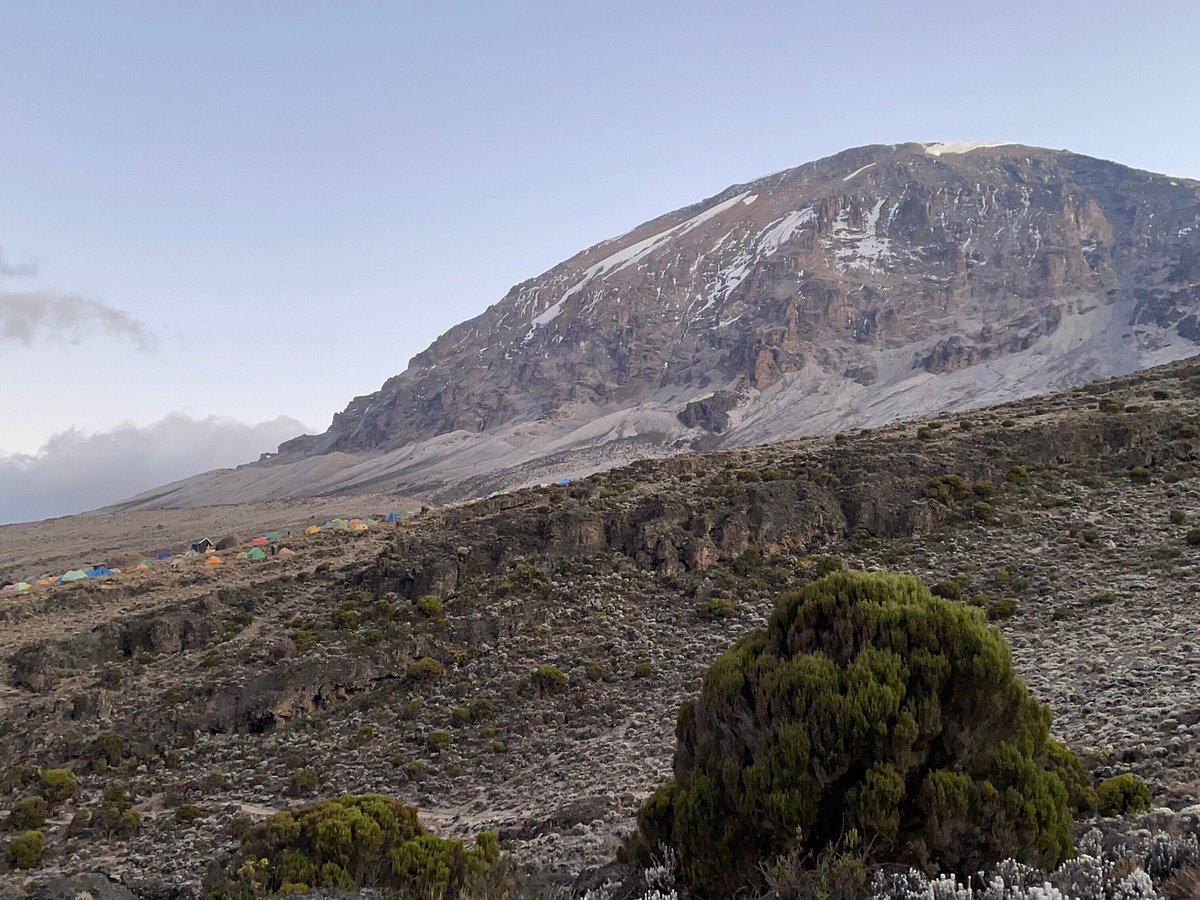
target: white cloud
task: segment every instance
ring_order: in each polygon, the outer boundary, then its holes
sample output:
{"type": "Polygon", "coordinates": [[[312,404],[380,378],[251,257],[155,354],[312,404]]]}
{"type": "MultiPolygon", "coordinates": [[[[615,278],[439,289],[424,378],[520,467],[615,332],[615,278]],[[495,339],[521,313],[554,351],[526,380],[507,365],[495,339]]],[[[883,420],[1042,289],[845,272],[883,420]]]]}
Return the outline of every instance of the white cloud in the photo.
{"type": "Polygon", "coordinates": [[[199,420],[175,412],[144,428],[125,423],[108,432],[89,434],[73,429],[53,436],[37,454],[0,457],[0,523],[28,521],[84,511],[111,504],[151,488],[212,469],[235,466],[256,459],[261,453],[275,450],[279,443],[307,431],[303,424],[286,416],[252,425],[231,418],[211,416],[199,420]]]}
{"type": "Polygon", "coordinates": [[[14,341],[29,347],[35,343],[65,342],[75,344],[101,333],[130,340],[142,350],[151,350],[155,345],[155,337],[143,324],[126,312],[80,296],[43,289],[24,292],[0,291],[0,342],[14,341]]]}
{"type": "MultiPolygon", "coordinates": [[[[15,291],[0,289],[0,343],[7,341],[31,346],[35,343],[67,342],[73,344],[100,334],[128,339],[143,350],[154,349],[156,337],[140,322],[128,313],[95,300],[50,289],[15,291]]],[[[39,272],[34,260],[17,263],[10,262],[0,246],[0,280],[34,276],[39,272]]]]}

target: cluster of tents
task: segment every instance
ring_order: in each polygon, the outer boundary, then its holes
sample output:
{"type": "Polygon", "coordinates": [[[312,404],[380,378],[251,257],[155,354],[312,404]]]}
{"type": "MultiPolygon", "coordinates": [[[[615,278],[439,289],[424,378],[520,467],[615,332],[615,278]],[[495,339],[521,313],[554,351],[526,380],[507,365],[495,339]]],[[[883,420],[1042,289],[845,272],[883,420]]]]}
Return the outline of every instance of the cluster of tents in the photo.
{"type": "MultiPolygon", "coordinates": [[[[279,544],[287,538],[287,531],[275,530],[256,537],[245,543],[234,534],[216,541],[205,536],[191,541],[184,552],[163,551],[145,558],[130,568],[130,571],[150,571],[166,563],[173,568],[190,561],[203,559],[204,565],[222,565],[225,561],[220,554],[243,546],[248,548],[237,553],[237,560],[260,561],[272,556],[287,558],[295,555],[295,550],[279,544]]],[[[94,565],[86,568],[71,569],[60,575],[44,575],[30,581],[0,582],[0,593],[23,592],[37,588],[107,576],[121,575],[124,570],[117,566],[94,565]]],[[[309,536],[325,531],[363,533],[380,524],[380,520],[373,518],[346,518],[339,517],[330,520],[323,525],[310,525],[302,531],[309,536]]],[[[390,513],[386,522],[396,523],[404,513],[390,513]]]]}

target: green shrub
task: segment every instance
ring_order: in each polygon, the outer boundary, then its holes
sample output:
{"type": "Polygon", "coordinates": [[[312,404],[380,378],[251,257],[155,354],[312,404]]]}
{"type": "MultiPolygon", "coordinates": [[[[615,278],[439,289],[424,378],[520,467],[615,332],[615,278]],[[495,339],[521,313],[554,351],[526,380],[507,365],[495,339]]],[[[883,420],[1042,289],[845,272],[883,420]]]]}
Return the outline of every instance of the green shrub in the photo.
{"type": "Polygon", "coordinates": [[[1185,539],[1188,545],[1195,546],[1200,546],[1200,528],[1193,528],[1188,531],[1185,539]]]}
{"type": "Polygon", "coordinates": [[[90,828],[105,837],[126,837],[136,834],[140,829],[140,815],[132,807],[132,800],[128,792],[122,787],[114,785],[105,790],[100,808],[91,816],[90,828]]]}
{"type": "Polygon", "coordinates": [[[6,827],[12,831],[27,831],[41,828],[45,823],[49,813],[49,807],[47,802],[42,796],[28,796],[17,799],[13,806],[6,821],[6,827]]]}
{"type": "Polygon", "coordinates": [[[725,597],[711,597],[704,605],[702,609],[702,613],[705,618],[714,619],[720,619],[732,617],[736,611],[736,606],[732,599],[725,597]]]}
{"type": "Polygon", "coordinates": [[[299,797],[311,794],[318,788],[319,780],[316,770],[311,768],[304,768],[293,773],[284,794],[290,797],[299,797]]]}
{"type": "Polygon", "coordinates": [[[452,712],[452,719],[458,724],[471,724],[480,722],[495,714],[495,704],[489,699],[478,699],[464,706],[455,708],[452,712]]]}
{"type": "Polygon", "coordinates": [[[59,803],[74,797],[79,786],[73,774],[65,769],[47,769],[38,773],[42,796],[51,804],[59,803]]]}
{"type": "Polygon", "coordinates": [[[1029,484],[1030,479],[1027,471],[1023,466],[1015,465],[1008,470],[1005,475],[1005,480],[1009,483],[1019,486],[1024,486],[1029,484]]]}
{"type": "Polygon", "coordinates": [[[1151,478],[1151,471],[1147,468],[1143,466],[1135,466],[1130,469],[1128,473],[1130,480],[1136,483],[1148,483],[1151,478]]]}
{"type": "Polygon", "coordinates": [[[554,665],[543,665],[538,668],[531,677],[531,682],[540,693],[553,693],[560,692],[566,689],[568,685],[568,680],[566,675],[554,665]]]}
{"type": "Polygon", "coordinates": [[[432,683],[438,681],[445,674],[445,666],[437,660],[426,656],[418,659],[408,665],[406,671],[406,678],[410,681],[421,683],[432,683]]]}
{"type": "Polygon", "coordinates": [[[444,606],[442,598],[435,594],[423,595],[415,601],[416,608],[420,614],[428,618],[440,619],[444,617],[444,606]]]}
{"type": "Polygon", "coordinates": [[[451,736],[449,732],[444,730],[435,730],[428,733],[426,739],[427,747],[431,750],[439,753],[448,750],[451,742],[451,736]]]}
{"type": "Polygon", "coordinates": [[[365,795],[341,797],[281,812],[250,828],[241,841],[241,851],[217,882],[208,884],[210,895],[222,898],[296,892],[316,888],[350,890],[364,887],[401,890],[404,895],[438,900],[468,896],[501,896],[507,879],[495,832],[484,832],[476,837],[474,849],[468,850],[461,842],[440,838],[426,831],[418,822],[416,810],[386,796],[365,795]]]}
{"type": "Polygon", "coordinates": [[[44,839],[42,833],[37,830],[29,830],[11,839],[5,847],[5,860],[11,868],[24,870],[36,868],[42,863],[45,853],[44,839]]]}
{"type": "Polygon", "coordinates": [[[1011,597],[1003,597],[992,600],[987,607],[987,618],[991,621],[1000,621],[1011,617],[1016,614],[1018,607],[1016,599],[1011,597]]]}
{"type": "Polygon", "coordinates": [[[86,752],[86,758],[96,772],[104,772],[111,766],[118,766],[129,756],[124,739],[114,732],[102,732],[91,742],[86,752]]]}
{"type": "Polygon", "coordinates": [[[182,804],[176,809],[175,816],[176,820],[186,824],[194,822],[203,817],[204,813],[202,808],[195,804],[182,804]]]}
{"type": "Polygon", "coordinates": [[[636,678],[647,678],[653,673],[653,665],[649,662],[641,662],[636,665],[633,672],[633,676],[636,678]]]}
{"type": "Polygon", "coordinates": [[[1131,773],[1125,773],[1102,780],[1096,787],[1096,793],[1100,815],[1106,816],[1119,816],[1144,811],[1151,807],[1152,797],[1148,786],[1139,778],[1131,773]]]}
{"type": "Polygon", "coordinates": [[[585,673],[589,681],[594,682],[598,682],[602,680],[604,675],[602,667],[594,663],[586,665],[585,673]]]}
{"type": "Polygon", "coordinates": [[[1185,524],[1187,519],[1186,515],[1183,510],[1177,509],[1172,509],[1169,514],[1169,520],[1172,525],[1180,526],[1185,524]]]}
{"type": "Polygon", "coordinates": [[[963,592],[963,584],[958,578],[941,581],[930,587],[930,592],[936,597],[940,597],[944,599],[956,601],[961,601],[963,592]]]}
{"type": "Polygon", "coordinates": [[[934,597],[915,577],[849,572],[834,573],[781,597],[767,627],[739,640],[708,669],[699,699],[680,708],[673,780],[659,789],[639,813],[639,834],[626,847],[624,856],[641,856],[662,841],[679,851],[682,879],[696,898],[732,896],[759,885],[762,869],[787,851],[811,858],[855,835],[869,860],[973,872],[1008,856],[1051,868],[1071,854],[1072,819],[1058,756],[1069,751],[1050,748],[1048,711],[1035,701],[1015,675],[1006,643],[975,608],[934,597]]]}
{"type": "Polygon", "coordinates": [[[346,600],[330,616],[331,626],[338,630],[354,630],[357,626],[359,619],[359,613],[353,600],[346,600]]]}
{"type": "Polygon", "coordinates": [[[831,555],[824,557],[817,561],[815,568],[815,574],[820,577],[842,570],[845,566],[843,561],[840,557],[831,555]]]}

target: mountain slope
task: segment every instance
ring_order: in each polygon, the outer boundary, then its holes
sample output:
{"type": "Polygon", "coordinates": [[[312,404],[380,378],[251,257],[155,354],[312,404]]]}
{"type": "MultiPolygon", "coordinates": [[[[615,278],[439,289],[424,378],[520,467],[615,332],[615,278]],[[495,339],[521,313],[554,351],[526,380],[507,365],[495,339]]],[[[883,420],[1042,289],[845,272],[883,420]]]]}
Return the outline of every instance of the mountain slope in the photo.
{"type": "Polygon", "coordinates": [[[1010,400],[1193,355],[1200,330],[1200,185],[1066,152],[1020,145],[912,144],[862,147],[731,188],[595,246],[519,286],[479,316],[451,329],[376,392],[353,400],[323,435],[297,437],[264,463],[179,484],[138,502],[176,504],[363,489],[393,489],[449,497],[602,468],[639,456],[660,456],[686,449],[759,443],[1010,400]]]}

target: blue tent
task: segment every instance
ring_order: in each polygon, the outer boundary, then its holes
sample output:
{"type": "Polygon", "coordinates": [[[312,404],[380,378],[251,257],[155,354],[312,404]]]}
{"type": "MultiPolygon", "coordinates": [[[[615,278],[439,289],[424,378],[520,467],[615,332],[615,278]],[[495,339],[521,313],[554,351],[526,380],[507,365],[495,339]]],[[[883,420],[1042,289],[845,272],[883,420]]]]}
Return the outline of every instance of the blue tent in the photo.
{"type": "Polygon", "coordinates": [[[398,519],[397,513],[393,512],[388,514],[387,521],[390,523],[395,523],[398,519]]]}
{"type": "Polygon", "coordinates": [[[558,485],[567,485],[571,483],[571,479],[564,477],[558,481],[558,485]]]}
{"type": "Polygon", "coordinates": [[[90,568],[84,571],[85,575],[90,578],[111,574],[111,570],[102,565],[90,568]]]}
{"type": "Polygon", "coordinates": [[[171,554],[168,552],[161,552],[156,557],[157,560],[164,560],[170,558],[171,554]]]}

